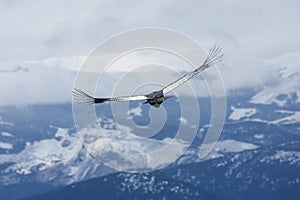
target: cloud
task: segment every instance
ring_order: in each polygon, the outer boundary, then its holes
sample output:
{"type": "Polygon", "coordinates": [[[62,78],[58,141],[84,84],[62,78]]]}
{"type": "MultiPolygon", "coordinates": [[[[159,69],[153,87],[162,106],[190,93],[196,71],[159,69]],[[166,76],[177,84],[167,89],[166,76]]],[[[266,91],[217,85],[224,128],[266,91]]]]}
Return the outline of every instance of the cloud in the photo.
{"type": "Polygon", "coordinates": [[[34,104],[63,103],[71,101],[71,92],[76,73],[72,71],[55,67],[28,67],[26,71],[22,70],[16,71],[9,73],[0,73],[0,88],[1,94],[0,105],[19,105],[34,104]]]}
{"type": "Polygon", "coordinates": [[[7,53],[22,57],[21,53],[27,56],[34,57],[39,50],[38,55],[45,58],[87,53],[100,42],[108,37],[121,31],[142,26],[155,26],[173,28],[193,37],[202,44],[209,46],[213,43],[217,42],[233,55],[242,54],[257,56],[278,53],[299,47],[299,40],[296,40],[300,31],[297,25],[299,1],[254,1],[247,3],[233,0],[221,1],[192,1],[184,4],[180,1],[166,1],[160,2],[152,1],[148,2],[130,1],[90,1],[83,3],[70,1],[52,1],[36,2],[32,1],[9,3],[1,8],[1,23],[3,27],[0,32],[2,38],[6,38],[5,46],[9,51],[3,51],[5,57],[11,57],[7,53]]]}
{"type": "MultiPolygon", "coordinates": [[[[48,1],[38,2],[31,0],[25,2],[19,1],[2,1],[0,8],[1,37],[0,60],[0,71],[13,70],[18,66],[24,67],[29,69],[28,73],[22,72],[12,73],[4,75],[0,73],[1,91],[5,96],[0,101],[5,102],[22,102],[16,93],[22,94],[23,98],[33,98],[32,102],[55,102],[66,101],[68,95],[64,94],[70,89],[75,76],[73,70],[81,64],[81,59],[76,60],[71,57],[82,58],[88,56],[89,52],[101,42],[117,33],[133,28],[149,26],[170,28],[181,32],[193,38],[207,49],[215,43],[222,47],[225,55],[223,63],[218,67],[223,77],[227,90],[243,87],[262,86],[275,77],[269,74],[273,67],[267,61],[271,61],[277,66],[276,59],[299,51],[300,47],[300,28],[297,21],[299,14],[298,10],[300,2],[295,0],[279,1],[252,1],[247,3],[236,0],[191,1],[184,3],[178,0],[154,1],[143,2],[134,0],[126,1],[115,1],[105,0],[101,1],[91,0],[83,3],[79,1],[48,1]],[[57,100],[52,99],[51,96],[56,96],[57,100]],[[34,64],[27,61],[34,61],[34,64]]],[[[296,57],[287,65],[295,65],[299,62],[300,58],[296,57]]]]}

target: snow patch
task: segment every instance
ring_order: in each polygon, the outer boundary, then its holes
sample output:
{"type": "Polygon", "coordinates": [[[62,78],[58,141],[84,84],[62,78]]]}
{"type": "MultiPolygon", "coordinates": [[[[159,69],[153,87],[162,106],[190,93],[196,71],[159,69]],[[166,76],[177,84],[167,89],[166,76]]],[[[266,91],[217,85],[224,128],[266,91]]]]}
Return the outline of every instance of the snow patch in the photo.
{"type": "MultiPolygon", "coordinates": [[[[69,135],[67,129],[58,128],[55,136],[62,138],[61,140],[51,139],[47,139],[30,143],[26,143],[24,150],[17,154],[10,154],[0,155],[0,164],[13,163],[2,172],[8,173],[13,171],[22,174],[28,174],[32,173],[32,168],[39,166],[43,166],[42,168],[38,167],[40,171],[60,164],[66,163],[72,158],[77,155],[82,146],[79,139],[75,137],[69,135]],[[66,140],[71,141],[72,145],[65,147],[61,144],[66,140]]],[[[11,147],[6,144],[6,147],[11,147]]]]}
{"type": "Polygon", "coordinates": [[[13,126],[13,123],[9,122],[3,120],[1,116],[0,117],[0,125],[6,125],[13,126]]]}
{"type": "Polygon", "coordinates": [[[143,111],[141,107],[135,107],[137,108],[130,109],[128,112],[129,115],[132,116],[142,116],[142,111],[143,111]]]}
{"type": "Polygon", "coordinates": [[[229,117],[229,119],[234,120],[249,121],[254,122],[258,122],[270,124],[282,124],[286,125],[290,124],[299,123],[300,121],[300,111],[280,110],[276,110],[272,112],[283,114],[286,116],[279,118],[278,118],[274,120],[267,120],[258,118],[254,118],[253,115],[258,112],[256,109],[250,108],[241,108],[243,109],[237,108],[231,107],[231,108],[233,111],[229,117]]]}
{"type": "Polygon", "coordinates": [[[232,113],[230,114],[229,119],[234,120],[239,120],[246,117],[250,117],[256,113],[257,113],[257,110],[254,108],[236,108],[232,106],[231,107],[232,113]]]}
{"type": "Polygon", "coordinates": [[[255,134],[254,137],[256,139],[263,139],[264,137],[264,135],[262,134],[255,134]]]}
{"type": "Polygon", "coordinates": [[[291,115],[280,119],[278,119],[273,121],[270,123],[277,124],[291,124],[300,122],[300,111],[294,111],[296,112],[290,111],[285,111],[286,114],[287,112],[291,115]]]}
{"type": "Polygon", "coordinates": [[[13,149],[13,145],[9,143],[5,143],[0,141],[0,149],[8,149],[6,150],[10,149],[13,149]]]}
{"type": "Polygon", "coordinates": [[[288,116],[274,120],[270,121],[265,120],[256,118],[248,120],[248,121],[259,122],[270,124],[281,124],[285,125],[299,123],[300,121],[300,111],[283,111],[279,110],[281,111],[276,111],[274,112],[278,112],[286,114],[289,114],[289,116],[288,116]]]}
{"type": "Polygon", "coordinates": [[[12,137],[14,136],[10,133],[6,132],[1,132],[1,136],[6,137],[12,137]]]}
{"type": "Polygon", "coordinates": [[[279,161],[281,163],[289,163],[291,165],[300,165],[300,152],[292,151],[288,151],[280,150],[282,151],[277,151],[274,155],[263,157],[265,158],[261,159],[261,162],[268,163],[272,162],[273,161],[279,161]]]}
{"type": "Polygon", "coordinates": [[[236,140],[232,140],[228,139],[230,140],[225,140],[217,142],[217,143],[214,148],[214,151],[218,152],[227,153],[234,153],[241,152],[247,150],[252,150],[258,148],[258,146],[250,143],[241,142],[236,140]]]}
{"type": "Polygon", "coordinates": [[[179,118],[180,123],[185,124],[187,123],[187,119],[186,119],[182,117],[179,118]]]}
{"type": "Polygon", "coordinates": [[[196,149],[191,149],[186,152],[184,156],[180,158],[178,162],[179,164],[183,163],[200,162],[217,158],[222,157],[227,153],[237,153],[242,152],[248,150],[253,150],[259,148],[259,146],[249,143],[247,143],[235,140],[227,139],[229,140],[225,140],[219,141],[214,144],[215,143],[204,144],[200,147],[196,149]],[[202,151],[206,152],[206,149],[210,149],[211,146],[214,146],[212,151],[205,157],[203,158],[201,157],[202,153],[202,151]],[[195,155],[197,155],[197,158],[190,158],[194,156],[195,155]]]}

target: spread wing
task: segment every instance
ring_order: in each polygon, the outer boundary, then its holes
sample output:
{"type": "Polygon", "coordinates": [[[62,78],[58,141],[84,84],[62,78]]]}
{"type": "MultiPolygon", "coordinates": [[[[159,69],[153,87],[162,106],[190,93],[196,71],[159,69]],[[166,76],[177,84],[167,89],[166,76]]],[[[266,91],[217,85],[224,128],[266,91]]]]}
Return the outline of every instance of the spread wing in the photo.
{"type": "Polygon", "coordinates": [[[72,92],[72,93],[74,100],[78,101],[78,102],[90,104],[97,103],[103,103],[107,101],[118,101],[116,102],[131,101],[141,100],[145,100],[149,99],[147,97],[142,95],[138,96],[127,96],[108,98],[97,98],[93,97],[79,89],[77,89],[75,88],[72,92]]]}
{"type": "Polygon", "coordinates": [[[203,71],[208,68],[213,64],[221,61],[223,54],[220,54],[222,49],[219,47],[215,45],[209,52],[209,53],[203,64],[190,73],[184,76],[173,82],[164,88],[163,89],[163,94],[166,94],[170,92],[178,87],[190,79],[197,74],[203,71]]]}

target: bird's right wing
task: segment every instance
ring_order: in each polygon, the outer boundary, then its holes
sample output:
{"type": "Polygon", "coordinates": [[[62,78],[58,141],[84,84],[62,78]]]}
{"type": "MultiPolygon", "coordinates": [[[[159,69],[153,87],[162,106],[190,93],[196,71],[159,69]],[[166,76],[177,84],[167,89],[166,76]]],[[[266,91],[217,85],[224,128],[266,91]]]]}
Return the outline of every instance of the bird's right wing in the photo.
{"type": "Polygon", "coordinates": [[[208,68],[213,64],[221,61],[223,54],[220,54],[221,50],[222,50],[220,47],[216,46],[214,46],[210,51],[207,57],[201,66],[200,66],[190,73],[182,77],[168,85],[164,88],[162,89],[164,95],[170,92],[178,87],[182,84],[184,83],[197,74],[203,71],[208,68]]]}
{"type": "Polygon", "coordinates": [[[119,102],[130,101],[142,100],[146,100],[148,99],[147,97],[142,95],[138,96],[125,96],[109,98],[96,98],[86,93],[79,89],[76,89],[76,88],[72,91],[73,99],[81,103],[93,104],[96,103],[103,103],[107,101],[115,101],[119,102]]]}

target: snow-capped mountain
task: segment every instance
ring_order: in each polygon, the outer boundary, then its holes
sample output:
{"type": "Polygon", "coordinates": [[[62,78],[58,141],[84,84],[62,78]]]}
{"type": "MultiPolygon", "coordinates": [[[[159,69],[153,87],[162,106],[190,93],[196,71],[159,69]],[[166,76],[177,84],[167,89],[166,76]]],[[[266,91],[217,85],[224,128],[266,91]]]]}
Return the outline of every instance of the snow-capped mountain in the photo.
{"type": "MultiPolygon", "coordinates": [[[[121,154],[123,150],[135,152],[147,148],[154,148],[169,141],[177,127],[178,122],[186,122],[174,108],[177,106],[176,98],[164,103],[166,110],[172,114],[167,126],[163,128],[159,136],[147,139],[134,139],[119,131],[116,124],[113,120],[109,104],[101,105],[97,111],[98,121],[102,129],[106,131],[106,141],[99,139],[91,149],[86,149],[78,137],[74,124],[70,104],[37,105],[18,107],[0,107],[0,199],[8,199],[21,198],[71,184],[67,189],[71,196],[82,187],[91,187],[88,180],[92,178],[101,177],[94,180],[102,189],[109,195],[135,195],[147,198],[169,198],[174,196],[192,199],[211,199],[216,198],[233,199],[236,191],[245,200],[243,194],[255,198],[253,191],[259,191],[258,198],[280,198],[284,195],[293,198],[298,195],[297,191],[300,191],[300,180],[299,167],[300,163],[299,144],[300,139],[299,128],[300,121],[299,98],[299,79],[300,75],[295,68],[284,68],[279,72],[280,81],[274,83],[267,86],[260,91],[244,89],[232,92],[228,97],[227,118],[220,138],[208,156],[204,160],[200,156],[200,148],[205,134],[209,126],[210,113],[208,108],[210,104],[208,98],[201,98],[199,102],[204,106],[200,111],[201,116],[200,127],[194,142],[181,157],[169,166],[155,172],[136,174],[118,173],[92,157],[87,153],[94,150],[108,161],[119,156],[124,159],[116,159],[125,163],[139,163],[147,168],[155,168],[158,163],[149,163],[142,160],[136,160],[131,157],[124,158],[121,154]],[[117,186],[109,190],[104,190],[107,186],[113,184],[117,186]],[[114,144],[115,148],[110,148],[109,144],[114,144]]],[[[141,124],[148,120],[148,105],[134,104],[127,115],[141,124]]],[[[184,143],[178,140],[176,146],[185,149],[184,143]]]]}
{"type": "Polygon", "coordinates": [[[270,85],[266,86],[258,93],[252,97],[250,101],[251,103],[262,104],[274,104],[282,107],[285,106],[296,106],[296,104],[300,105],[300,84],[299,86],[300,78],[300,69],[298,65],[293,66],[289,67],[284,67],[277,69],[278,79],[270,85]]]}
{"type": "Polygon", "coordinates": [[[296,199],[300,196],[299,183],[300,183],[299,170],[300,163],[299,142],[292,145],[288,144],[278,147],[264,148],[227,154],[217,159],[212,159],[201,162],[180,165],[166,168],[162,170],[146,173],[126,173],[122,172],[112,174],[102,177],[74,184],[45,194],[30,198],[28,200],[41,199],[80,199],[84,198],[93,199],[103,198],[108,199],[208,199],[280,199],[285,198],[292,199],[296,199]]]}

